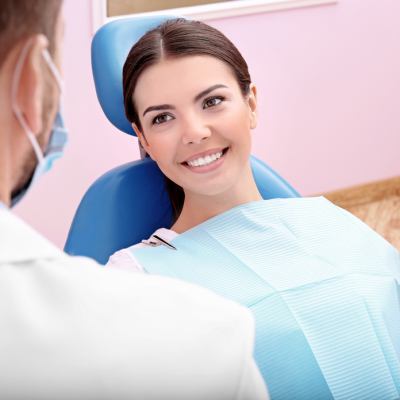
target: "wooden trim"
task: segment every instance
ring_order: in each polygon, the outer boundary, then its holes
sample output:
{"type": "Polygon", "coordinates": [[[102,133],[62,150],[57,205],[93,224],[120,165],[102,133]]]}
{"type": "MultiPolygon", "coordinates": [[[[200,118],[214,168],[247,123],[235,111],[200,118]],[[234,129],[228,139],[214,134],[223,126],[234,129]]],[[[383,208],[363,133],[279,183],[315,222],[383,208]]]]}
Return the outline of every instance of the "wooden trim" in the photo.
{"type": "Polygon", "coordinates": [[[379,201],[392,196],[396,196],[400,197],[400,176],[384,180],[370,183],[349,188],[331,192],[324,194],[324,197],[343,208],[348,209],[379,201]]]}

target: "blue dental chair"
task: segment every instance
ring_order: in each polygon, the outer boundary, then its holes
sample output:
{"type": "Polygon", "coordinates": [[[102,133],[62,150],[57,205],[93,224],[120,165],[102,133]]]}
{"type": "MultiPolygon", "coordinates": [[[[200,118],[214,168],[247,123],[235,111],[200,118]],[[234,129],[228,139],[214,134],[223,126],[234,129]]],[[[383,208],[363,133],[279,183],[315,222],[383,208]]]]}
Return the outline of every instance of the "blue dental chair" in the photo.
{"type": "MultiPolygon", "coordinates": [[[[110,255],[122,248],[127,247],[149,237],[157,228],[172,226],[172,208],[165,187],[164,176],[152,159],[145,158],[125,164],[107,172],[93,183],[84,196],[77,210],[70,229],[64,251],[70,254],[88,256],[103,264],[107,262],[110,255]]],[[[144,33],[168,19],[171,16],[158,16],[156,17],[132,18],[115,21],[103,26],[96,34],[92,43],[92,68],[98,98],[104,112],[110,122],[120,130],[131,135],[135,134],[124,112],[122,88],[122,70],[124,62],[131,47],[144,33]]],[[[275,198],[299,197],[299,195],[290,185],[263,162],[252,156],[251,167],[258,187],[264,199],[275,198]]]]}

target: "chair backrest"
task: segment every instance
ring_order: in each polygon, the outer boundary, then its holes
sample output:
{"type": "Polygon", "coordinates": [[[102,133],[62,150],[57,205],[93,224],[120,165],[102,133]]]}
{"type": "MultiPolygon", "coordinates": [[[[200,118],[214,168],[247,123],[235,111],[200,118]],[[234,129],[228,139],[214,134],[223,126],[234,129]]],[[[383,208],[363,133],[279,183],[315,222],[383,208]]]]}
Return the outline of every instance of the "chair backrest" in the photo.
{"type": "Polygon", "coordinates": [[[128,54],[132,46],[149,30],[156,27],[163,22],[172,17],[170,16],[154,16],[152,17],[130,18],[114,21],[105,25],[98,30],[93,38],[91,50],[93,76],[94,78],[97,96],[104,112],[110,122],[120,130],[131,135],[135,135],[130,123],[126,118],[123,103],[122,76],[122,69],[128,54]]]}
{"type": "MultiPolygon", "coordinates": [[[[90,256],[104,265],[111,254],[120,249],[131,245],[149,237],[157,228],[170,226],[172,219],[172,208],[165,187],[164,176],[154,162],[147,158],[122,165],[109,171],[94,182],[87,191],[80,204],[73,220],[64,250],[69,254],[90,256]]],[[[124,132],[135,135],[124,113],[122,86],[122,68],[127,55],[133,44],[147,31],[171,17],[157,16],[158,17],[134,18],[115,21],[104,26],[96,34],[92,43],[92,66],[97,95],[104,112],[111,123],[124,132]]],[[[264,163],[252,156],[251,165],[258,188],[265,199],[281,197],[298,197],[299,195],[289,184],[264,163]]]]}

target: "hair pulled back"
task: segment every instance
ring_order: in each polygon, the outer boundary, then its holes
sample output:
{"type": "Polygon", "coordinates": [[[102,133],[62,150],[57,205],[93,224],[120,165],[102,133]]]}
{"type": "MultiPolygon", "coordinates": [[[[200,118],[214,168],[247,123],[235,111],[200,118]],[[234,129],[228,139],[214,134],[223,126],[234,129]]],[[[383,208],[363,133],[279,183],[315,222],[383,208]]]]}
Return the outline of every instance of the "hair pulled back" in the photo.
{"type": "MultiPolygon", "coordinates": [[[[134,94],[137,82],[140,76],[147,68],[165,59],[199,55],[205,55],[213,57],[227,64],[231,69],[244,96],[248,95],[251,82],[250,76],[246,62],[236,47],[228,38],[215,28],[201,22],[179,18],[166,21],[154,29],[149,31],[133,46],[128,55],[123,68],[123,90],[125,113],[129,121],[135,124],[141,132],[142,128],[134,99],[134,94]]],[[[168,191],[174,211],[175,220],[179,215],[183,207],[184,195],[183,189],[166,177],[168,191]]]]}

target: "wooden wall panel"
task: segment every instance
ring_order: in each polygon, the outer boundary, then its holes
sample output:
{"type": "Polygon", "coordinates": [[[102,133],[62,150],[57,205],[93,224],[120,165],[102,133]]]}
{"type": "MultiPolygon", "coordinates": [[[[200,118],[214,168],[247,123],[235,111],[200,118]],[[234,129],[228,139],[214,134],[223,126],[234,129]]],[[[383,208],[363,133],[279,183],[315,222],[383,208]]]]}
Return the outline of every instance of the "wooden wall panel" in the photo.
{"type": "Polygon", "coordinates": [[[400,249],[400,176],[395,178],[346,189],[324,194],[324,196],[337,205],[349,211],[365,222],[384,237],[397,248],[400,249]]]}

